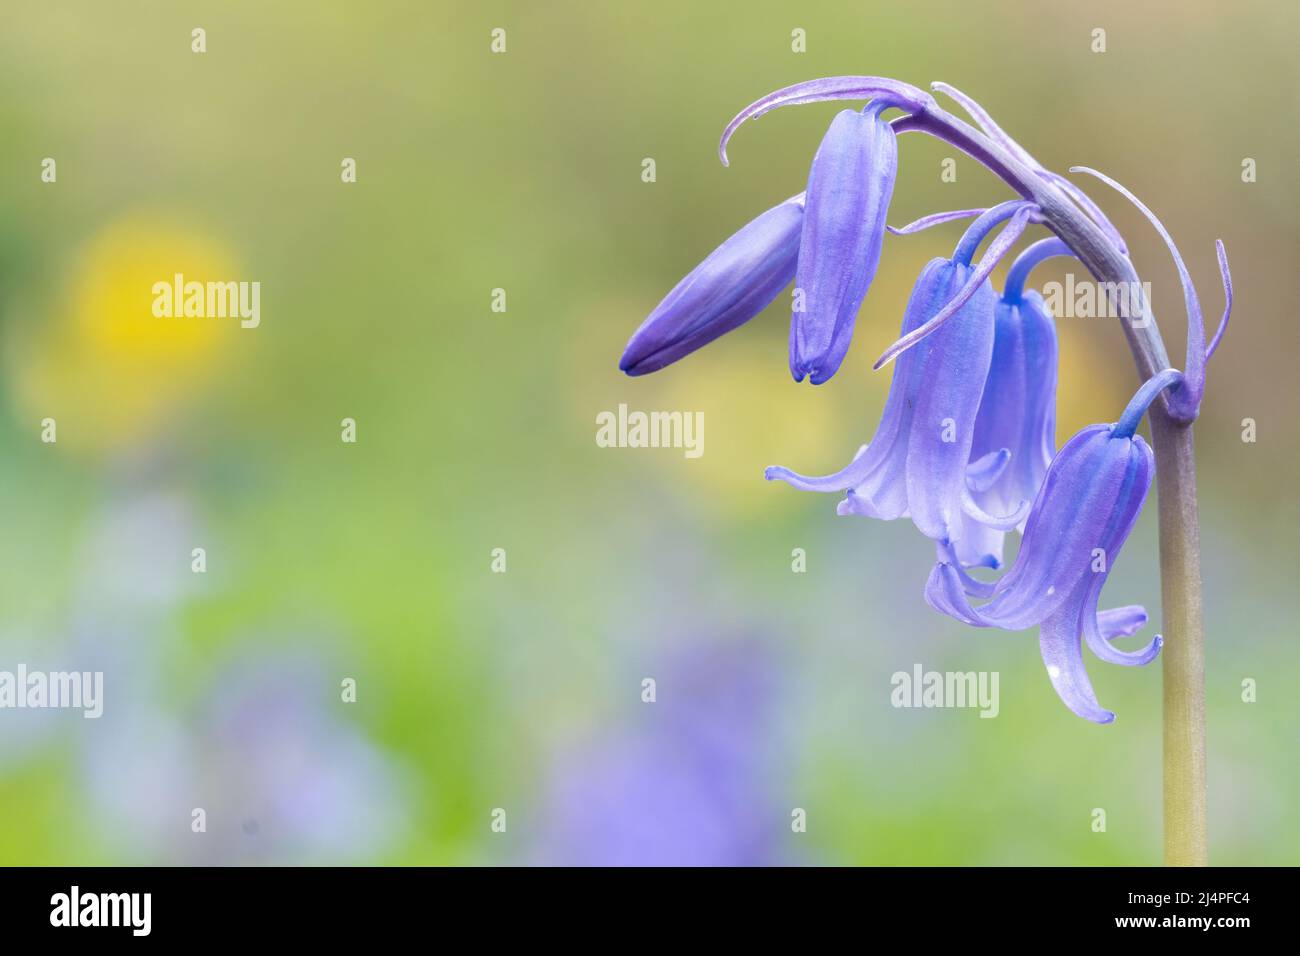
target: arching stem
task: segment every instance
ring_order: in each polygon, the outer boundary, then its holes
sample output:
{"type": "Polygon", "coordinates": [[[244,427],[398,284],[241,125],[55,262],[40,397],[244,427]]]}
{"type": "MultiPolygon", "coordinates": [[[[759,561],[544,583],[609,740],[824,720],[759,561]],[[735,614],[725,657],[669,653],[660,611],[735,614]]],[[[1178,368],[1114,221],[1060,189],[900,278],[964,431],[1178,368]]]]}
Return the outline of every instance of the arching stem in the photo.
{"type": "MultiPolygon", "coordinates": [[[[1166,393],[1150,407],[1149,416],[1157,470],[1163,645],[1163,712],[1164,858],[1167,865],[1202,866],[1208,863],[1206,812],[1206,750],[1203,624],[1196,477],[1192,425],[1172,418],[1166,393]]],[[[1022,162],[1021,158],[961,120],[931,106],[895,121],[896,132],[922,131],[948,142],[982,163],[1040,208],[1044,224],[1066,242],[1097,281],[1104,283],[1137,283],[1139,277],[1125,254],[1053,182],[1022,162]]],[[[1122,323],[1141,380],[1146,380],[1170,365],[1155,319],[1148,309],[1143,321],[1122,323]]]]}

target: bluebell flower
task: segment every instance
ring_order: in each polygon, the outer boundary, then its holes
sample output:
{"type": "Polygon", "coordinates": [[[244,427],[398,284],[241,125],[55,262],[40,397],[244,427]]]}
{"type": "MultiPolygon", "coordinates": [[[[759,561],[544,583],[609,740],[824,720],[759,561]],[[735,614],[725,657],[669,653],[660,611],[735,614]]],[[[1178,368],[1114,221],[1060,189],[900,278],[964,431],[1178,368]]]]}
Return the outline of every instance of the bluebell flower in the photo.
{"type": "Polygon", "coordinates": [[[799,194],[758,216],[723,243],[678,284],[653,311],[631,337],[618,366],[632,376],[657,371],[750,320],[764,310],[794,278],[804,217],[804,194],[799,194]]]}
{"type": "Polygon", "coordinates": [[[766,478],[782,480],[802,490],[849,492],[839,507],[839,514],[859,514],[886,520],[909,516],[926,537],[948,544],[960,538],[963,514],[1002,528],[1014,527],[1024,514],[991,515],[981,510],[972,499],[968,478],[978,487],[1007,462],[1000,452],[971,466],[970,460],[976,420],[993,353],[997,301],[984,264],[973,267],[970,259],[984,236],[1000,221],[1020,214],[1025,204],[1012,202],[986,212],[970,227],[950,260],[936,259],[927,264],[916,284],[904,315],[902,330],[904,337],[929,323],[960,296],[965,295],[948,322],[920,345],[900,356],[876,434],[843,471],[824,477],[805,477],[780,466],[766,469],[766,478]]]}
{"type": "Polygon", "coordinates": [[[808,376],[812,384],[822,384],[835,374],[847,353],[858,313],[878,267],[885,228],[885,220],[897,170],[896,136],[881,114],[890,104],[878,101],[864,111],[844,110],[835,117],[813,160],[806,193],[806,207],[799,250],[790,338],[790,369],[797,382],[808,376]]]}
{"type": "MultiPolygon", "coordinates": [[[[971,455],[975,462],[995,460],[1001,467],[985,480],[967,479],[976,504],[986,513],[1006,514],[1034,500],[1055,449],[1055,419],[1058,349],[1055,321],[1038,292],[1024,288],[1029,271],[1048,257],[1073,255],[1061,239],[1049,238],[1030,246],[1013,262],[996,312],[993,356],[975,424],[971,455]],[[1005,458],[988,458],[1006,450],[1005,458]]],[[[963,566],[1001,567],[1005,532],[966,516],[956,551],[963,566]]]]}
{"type": "MultiPolygon", "coordinates": [[[[887,349],[874,364],[873,369],[878,370],[937,331],[962,311],[966,302],[980,290],[995,267],[1014,245],[1030,222],[1042,221],[1040,211],[1033,202],[1012,200],[982,212],[960,242],[954,258],[969,264],[980,243],[993,227],[1006,220],[1007,224],[990,243],[978,265],[969,271],[964,283],[943,306],[939,308],[920,325],[907,331],[887,349]]],[[[940,214],[919,222],[939,222],[966,212],[940,214]]]]}
{"type": "Polygon", "coordinates": [[[804,215],[805,197],[802,193],[758,217],[726,241],[675,287],[633,334],[618,365],[631,376],[657,371],[757,316],[797,274],[801,291],[796,301],[791,329],[790,362],[796,381],[808,375],[815,384],[830,379],[845,357],[857,312],[878,264],[885,216],[898,164],[894,131],[879,115],[891,106],[915,111],[934,98],[909,84],[878,77],[838,77],[804,83],[777,91],[746,108],[729,125],[718,148],[723,164],[727,165],[726,143],[740,124],[779,106],[845,98],[874,99],[864,112],[845,111],[835,118],[815,157],[809,177],[809,216],[804,215]]]}
{"type": "Polygon", "coordinates": [[[936,609],[970,625],[1014,630],[1040,626],[1040,649],[1050,679],[1059,696],[1074,713],[1098,723],[1111,723],[1115,715],[1099,706],[1082,660],[1081,645],[1085,641],[1094,655],[1108,663],[1138,665],[1149,663],[1161,650],[1159,634],[1141,650],[1132,652],[1113,647],[1113,639],[1134,633],[1146,621],[1145,611],[1137,605],[1099,613],[1098,600],[1113,565],[1139,516],[1156,468],[1152,450],[1134,430],[1148,406],[1161,390],[1181,385],[1182,374],[1170,369],[1145,382],[1116,424],[1088,426],[1068,441],[1053,458],[1027,520],[1021,548],[1011,569],[993,585],[975,581],[943,549],[926,585],[925,598],[936,609]],[[982,607],[974,608],[969,597],[989,599],[982,607]]]}

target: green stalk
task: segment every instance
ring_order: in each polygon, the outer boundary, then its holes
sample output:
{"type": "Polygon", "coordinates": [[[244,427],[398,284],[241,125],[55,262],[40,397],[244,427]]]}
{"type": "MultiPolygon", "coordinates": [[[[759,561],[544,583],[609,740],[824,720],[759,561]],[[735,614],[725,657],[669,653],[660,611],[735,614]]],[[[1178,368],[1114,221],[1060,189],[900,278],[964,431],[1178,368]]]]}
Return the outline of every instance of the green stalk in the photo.
{"type": "Polygon", "coordinates": [[[1175,422],[1153,407],[1151,417],[1153,444],[1157,460],[1162,608],[1165,642],[1163,649],[1163,708],[1164,860],[1169,866],[1205,866],[1208,862],[1206,811],[1206,727],[1204,673],[1204,639],[1193,427],[1175,422]]]}

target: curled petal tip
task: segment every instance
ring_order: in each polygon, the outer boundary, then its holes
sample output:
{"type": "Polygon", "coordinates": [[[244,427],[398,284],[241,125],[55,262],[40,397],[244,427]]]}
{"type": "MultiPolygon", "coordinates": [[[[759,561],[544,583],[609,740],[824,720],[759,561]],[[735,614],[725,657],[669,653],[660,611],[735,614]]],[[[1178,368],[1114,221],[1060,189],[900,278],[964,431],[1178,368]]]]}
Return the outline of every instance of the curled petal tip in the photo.
{"type": "Polygon", "coordinates": [[[1137,604],[1098,612],[1097,619],[1098,628],[1104,640],[1109,641],[1134,635],[1149,621],[1144,607],[1137,604]]]}
{"type": "Polygon", "coordinates": [[[832,378],[838,369],[838,365],[830,369],[823,369],[810,364],[792,366],[791,373],[793,380],[797,383],[802,383],[806,379],[809,384],[816,386],[824,384],[832,378]]]}
{"type": "Polygon", "coordinates": [[[1009,531],[1015,528],[1025,520],[1031,508],[1031,502],[1024,500],[1020,501],[1012,513],[1005,515],[992,515],[983,510],[974,500],[968,488],[963,487],[961,505],[964,513],[972,519],[985,527],[1000,531],[1009,531]]]}
{"type": "Polygon", "coordinates": [[[1003,447],[980,457],[969,464],[966,470],[966,484],[971,491],[983,493],[993,487],[1002,476],[1011,460],[1012,454],[1009,448],[1003,447]]]}
{"type": "Polygon", "coordinates": [[[642,361],[643,357],[637,354],[633,348],[629,347],[625,350],[618,363],[618,369],[630,377],[637,377],[647,374],[648,370],[642,361]]]}

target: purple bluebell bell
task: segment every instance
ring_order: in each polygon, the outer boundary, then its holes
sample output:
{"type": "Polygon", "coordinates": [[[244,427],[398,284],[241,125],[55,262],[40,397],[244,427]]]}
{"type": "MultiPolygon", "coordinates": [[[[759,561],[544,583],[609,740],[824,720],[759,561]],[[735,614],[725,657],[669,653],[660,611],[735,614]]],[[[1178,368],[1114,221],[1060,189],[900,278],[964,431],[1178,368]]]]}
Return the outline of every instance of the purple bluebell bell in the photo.
{"type": "MultiPolygon", "coordinates": [[[[963,285],[955,291],[951,298],[922,324],[907,331],[881,354],[873,366],[876,371],[931,335],[963,310],[967,301],[983,287],[992,271],[1023,233],[1029,223],[1042,220],[1040,210],[1033,202],[1012,200],[998,205],[982,213],[961,240],[956,257],[970,263],[979,244],[993,227],[1007,219],[1007,224],[992,240],[976,267],[970,270],[963,285]]],[[[904,231],[928,222],[940,222],[965,212],[939,214],[919,221],[904,231]]]]}
{"type": "Polygon", "coordinates": [[[669,293],[630,338],[619,364],[620,369],[632,376],[655,372],[741,325],[762,312],[794,278],[804,217],[804,194],[799,194],[758,216],[719,246],[669,293]]]}
{"type": "Polygon", "coordinates": [[[718,148],[723,164],[727,165],[726,142],[742,123],[780,106],[850,98],[874,100],[862,113],[847,110],[835,118],[814,159],[809,179],[807,217],[803,193],[764,213],[727,240],[671,291],[631,337],[618,366],[631,376],[659,370],[757,316],[798,273],[799,289],[791,324],[790,363],[796,381],[808,376],[817,385],[835,373],[847,352],[855,318],[878,264],[887,208],[897,169],[896,135],[880,113],[891,107],[916,111],[934,100],[929,94],[899,81],[869,76],[828,78],[781,89],[749,106],[731,121],[718,148]]]}
{"type": "Polygon", "coordinates": [[[1021,549],[1011,569],[993,585],[970,579],[952,558],[952,550],[941,554],[926,586],[925,599],[936,609],[972,626],[1018,630],[1040,625],[1040,648],[1052,685],[1073,712],[1097,723],[1110,723],[1115,715],[1099,706],[1083,663],[1081,647],[1085,640],[1093,654],[1108,663],[1142,666],[1156,657],[1162,644],[1159,634],[1140,651],[1121,651],[1110,642],[1133,633],[1145,622],[1145,610],[1134,606],[1098,613],[1098,598],[1119,553],[1136,522],[1152,481],[1156,465],[1150,448],[1134,429],[1159,391],[1181,385],[1182,373],[1167,369],[1142,385],[1116,424],[1088,426],[1068,441],[1053,458],[1026,523],[1021,549]],[[989,599],[981,608],[971,606],[970,596],[989,599]]]}
{"type": "MultiPolygon", "coordinates": [[[[997,297],[985,276],[945,325],[919,347],[901,355],[875,436],[843,471],[824,477],[806,477],[781,467],[767,468],[766,478],[783,480],[801,490],[849,492],[838,508],[840,514],[859,514],[889,520],[909,515],[923,535],[947,544],[960,538],[963,513],[1003,528],[1015,526],[1023,514],[992,516],[976,507],[967,484],[975,422],[993,353],[997,297]]],[[[986,212],[967,230],[951,260],[935,259],[927,265],[916,283],[901,326],[904,336],[921,327],[970,285],[978,271],[970,261],[982,238],[1000,221],[1018,214],[1023,204],[1012,202],[986,212]]],[[[978,486],[1006,460],[1002,454],[976,464],[973,479],[978,486]]]]}
{"type": "Polygon", "coordinates": [[[878,100],[863,112],[844,110],[834,118],[813,160],[806,193],[806,207],[799,250],[790,337],[790,369],[796,382],[808,377],[812,384],[822,384],[835,374],[847,353],[858,313],[879,264],[887,211],[897,170],[897,141],[890,124],[880,117],[889,104],[878,100]]]}
{"type": "MultiPolygon", "coordinates": [[[[971,458],[978,463],[1005,450],[1007,455],[997,473],[982,481],[973,474],[967,478],[974,501],[985,513],[1004,514],[1034,500],[1055,449],[1055,419],[1058,349],[1055,321],[1038,292],[1024,288],[1030,270],[1049,257],[1073,255],[1063,241],[1050,237],[1029,247],[1012,263],[996,313],[993,355],[974,429],[971,458]]],[[[1001,567],[1005,532],[966,516],[956,551],[963,566],[1001,567]]]]}

